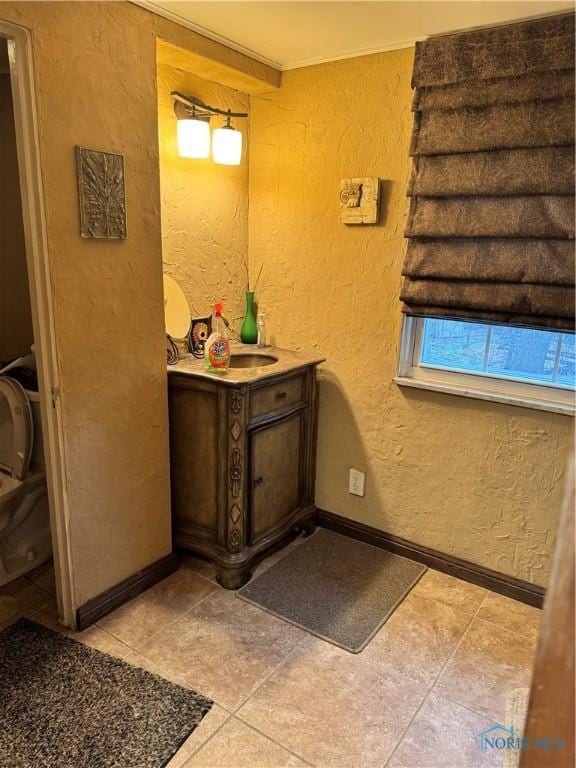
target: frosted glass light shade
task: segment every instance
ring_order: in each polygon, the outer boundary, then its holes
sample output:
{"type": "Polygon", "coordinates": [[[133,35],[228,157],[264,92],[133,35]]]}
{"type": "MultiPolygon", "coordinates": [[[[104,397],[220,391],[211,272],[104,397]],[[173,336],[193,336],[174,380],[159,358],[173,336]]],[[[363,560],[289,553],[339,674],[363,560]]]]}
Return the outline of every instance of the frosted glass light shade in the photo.
{"type": "Polygon", "coordinates": [[[190,158],[208,158],[210,153],[210,129],[209,122],[204,120],[192,119],[179,119],[177,122],[177,133],[179,153],[181,157],[190,158]]]}
{"type": "Polygon", "coordinates": [[[225,127],[215,129],[213,132],[212,153],[214,162],[218,164],[231,165],[240,165],[242,154],[242,132],[235,129],[230,126],[223,126],[225,127]]]}

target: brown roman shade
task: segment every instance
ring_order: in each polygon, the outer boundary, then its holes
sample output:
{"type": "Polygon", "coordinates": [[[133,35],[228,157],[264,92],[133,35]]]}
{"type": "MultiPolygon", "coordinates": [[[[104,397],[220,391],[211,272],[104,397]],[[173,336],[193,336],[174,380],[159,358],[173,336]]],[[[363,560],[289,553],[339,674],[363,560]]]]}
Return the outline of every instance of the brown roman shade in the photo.
{"type": "Polygon", "coordinates": [[[574,328],[574,19],[573,13],[528,22],[436,38],[417,44],[412,82],[414,123],[411,147],[412,173],[408,189],[410,208],[405,234],[409,240],[403,269],[404,281],[401,296],[406,314],[458,318],[570,330],[574,328]]]}

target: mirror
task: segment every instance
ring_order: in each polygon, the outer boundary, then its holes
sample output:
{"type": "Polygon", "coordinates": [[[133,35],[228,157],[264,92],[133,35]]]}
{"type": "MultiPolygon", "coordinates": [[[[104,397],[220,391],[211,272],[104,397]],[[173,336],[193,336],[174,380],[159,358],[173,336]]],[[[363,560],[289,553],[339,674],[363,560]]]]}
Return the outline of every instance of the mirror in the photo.
{"type": "Polygon", "coordinates": [[[185,340],[190,329],[191,319],[190,308],[187,299],[178,283],[173,278],[165,274],[163,276],[164,293],[165,325],[166,334],[172,338],[179,340],[185,340]]]}

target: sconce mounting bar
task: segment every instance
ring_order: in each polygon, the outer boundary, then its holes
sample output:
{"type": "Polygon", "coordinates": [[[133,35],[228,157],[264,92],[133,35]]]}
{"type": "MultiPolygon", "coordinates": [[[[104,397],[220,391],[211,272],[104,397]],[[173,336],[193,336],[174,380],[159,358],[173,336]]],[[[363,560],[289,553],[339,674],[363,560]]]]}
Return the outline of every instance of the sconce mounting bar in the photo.
{"type": "Polygon", "coordinates": [[[230,118],[248,118],[248,113],[242,112],[233,112],[229,110],[222,110],[218,108],[212,107],[206,104],[199,99],[186,96],[177,91],[172,91],[171,96],[178,102],[195,111],[197,110],[200,116],[219,115],[230,118]]]}

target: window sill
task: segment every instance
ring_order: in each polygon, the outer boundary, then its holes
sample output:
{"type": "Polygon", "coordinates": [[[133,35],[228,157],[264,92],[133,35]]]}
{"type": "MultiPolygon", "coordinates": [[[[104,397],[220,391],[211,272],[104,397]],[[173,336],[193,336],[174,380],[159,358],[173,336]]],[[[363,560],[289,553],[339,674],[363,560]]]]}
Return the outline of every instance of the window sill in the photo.
{"type": "MultiPolygon", "coordinates": [[[[469,381],[477,377],[443,372],[439,376],[428,372],[425,376],[419,370],[417,375],[403,376],[396,376],[393,380],[398,386],[428,390],[465,397],[561,414],[570,416],[574,416],[576,409],[573,392],[569,390],[554,390],[550,388],[550,395],[546,394],[528,393],[527,388],[534,385],[521,385],[515,392],[509,381],[499,380],[486,385],[484,380],[469,381]]],[[[544,388],[532,387],[540,392],[544,388]]]]}

